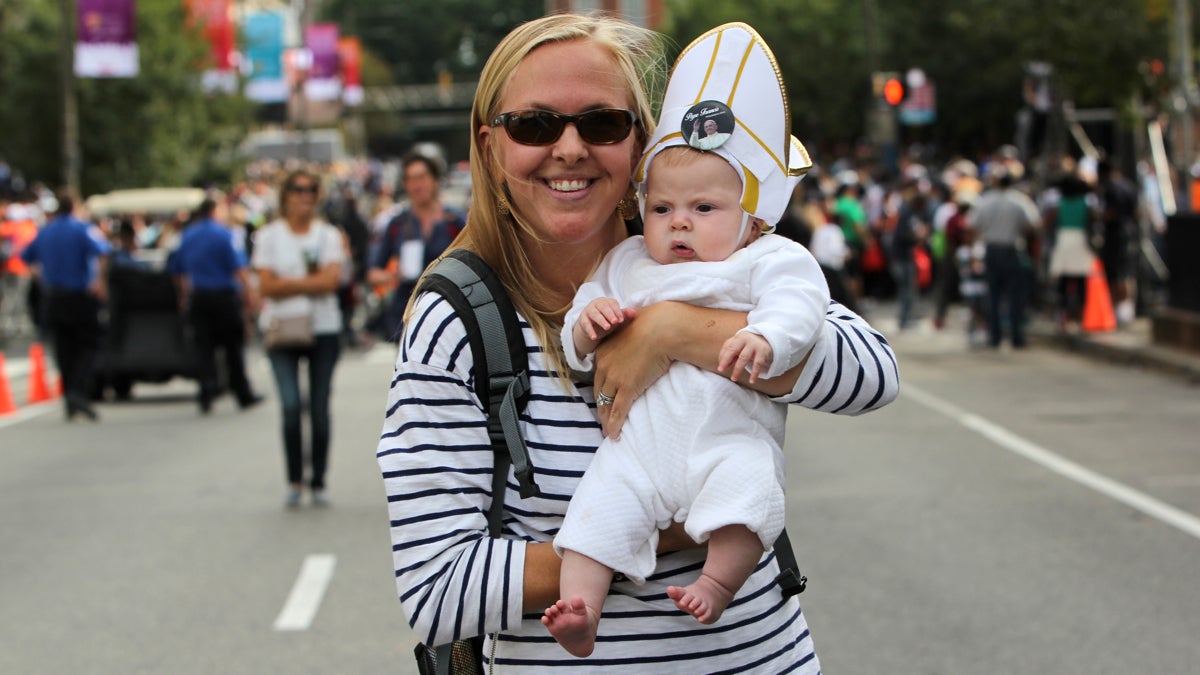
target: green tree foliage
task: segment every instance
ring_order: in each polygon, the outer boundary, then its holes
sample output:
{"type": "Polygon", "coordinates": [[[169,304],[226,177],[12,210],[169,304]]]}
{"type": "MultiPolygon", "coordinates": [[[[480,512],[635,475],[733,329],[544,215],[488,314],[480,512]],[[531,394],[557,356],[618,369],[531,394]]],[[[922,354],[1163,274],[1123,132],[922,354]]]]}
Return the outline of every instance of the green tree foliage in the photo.
{"type": "Polygon", "coordinates": [[[870,100],[871,45],[868,41],[868,11],[873,5],[877,39],[873,45],[878,69],[903,72],[916,66],[924,70],[937,86],[937,123],[930,129],[907,129],[906,134],[937,143],[945,153],[990,150],[1013,139],[1016,113],[1021,106],[1025,64],[1036,59],[1054,65],[1056,91],[1079,107],[1125,107],[1140,84],[1139,62],[1147,58],[1165,58],[1169,40],[1164,14],[1146,0],[1116,0],[1101,3],[1085,0],[923,0],[919,2],[891,2],[879,0],[668,0],[670,23],[664,30],[682,46],[707,30],[726,21],[743,21],[753,26],[773,48],[788,86],[795,135],[816,148],[862,136],[870,100]]]}
{"type": "Polygon", "coordinates": [[[56,2],[31,2],[19,9],[12,6],[0,7],[0,126],[0,155],[16,168],[23,170],[28,178],[57,184],[60,177],[61,114],[61,99],[57,93],[59,78],[57,47],[59,25],[56,2]]]}
{"type": "MultiPolygon", "coordinates": [[[[233,168],[232,149],[241,136],[251,107],[239,97],[207,94],[201,90],[200,77],[208,56],[208,47],[196,28],[186,27],[182,2],[138,2],[137,15],[140,73],[135,79],[76,79],[83,193],[88,194],[119,188],[155,185],[186,185],[226,179],[233,168]]],[[[6,46],[0,68],[0,124],[11,132],[0,136],[0,151],[13,164],[22,168],[30,179],[55,184],[61,181],[61,137],[62,113],[58,49],[61,24],[57,0],[30,0],[18,11],[8,10],[0,27],[0,42],[6,46]]]]}
{"type": "Polygon", "coordinates": [[[449,72],[456,80],[465,81],[476,79],[487,57],[498,42],[517,24],[541,16],[545,8],[544,0],[407,0],[403,2],[392,0],[324,0],[321,14],[328,20],[336,21],[345,33],[359,36],[365,48],[391,66],[394,82],[402,84],[420,84],[436,82],[441,72],[449,72]]]}

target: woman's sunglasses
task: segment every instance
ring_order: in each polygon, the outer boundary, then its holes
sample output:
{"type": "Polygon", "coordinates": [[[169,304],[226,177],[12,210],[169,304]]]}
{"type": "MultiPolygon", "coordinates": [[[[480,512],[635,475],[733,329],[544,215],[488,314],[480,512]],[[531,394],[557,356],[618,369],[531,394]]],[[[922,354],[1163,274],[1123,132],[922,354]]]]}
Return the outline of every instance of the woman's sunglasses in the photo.
{"type": "Polygon", "coordinates": [[[520,144],[538,146],[548,145],[557,141],[568,123],[574,123],[579,136],[587,143],[598,145],[616,144],[627,138],[637,121],[636,115],[630,110],[611,108],[603,108],[576,114],[567,114],[541,110],[525,110],[509,112],[498,115],[491,121],[491,126],[503,126],[511,139],[520,144]]]}
{"type": "Polygon", "coordinates": [[[295,194],[316,194],[319,189],[316,185],[293,185],[288,187],[287,192],[295,194]]]}

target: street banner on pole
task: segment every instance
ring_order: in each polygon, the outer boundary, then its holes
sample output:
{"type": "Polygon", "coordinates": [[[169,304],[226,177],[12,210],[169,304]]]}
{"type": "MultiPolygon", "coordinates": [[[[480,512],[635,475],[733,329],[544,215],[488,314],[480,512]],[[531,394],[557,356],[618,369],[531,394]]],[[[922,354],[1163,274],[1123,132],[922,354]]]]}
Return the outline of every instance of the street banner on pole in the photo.
{"type": "Polygon", "coordinates": [[[921,69],[913,68],[906,73],[906,82],[908,89],[908,96],[900,103],[898,112],[900,124],[916,126],[933,124],[936,120],[936,90],[934,84],[921,69]]]}
{"type": "Polygon", "coordinates": [[[135,0],[77,0],[77,33],[74,57],[74,73],[80,78],[128,78],[137,77],[139,71],[138,50],[135,26],[135,0]]]}
{"type": "Polygon", "coordinates": [[[230,16],[230,0],[184,0],[190,22],[197,22],[202,26],[203,32],[210,46],[210,61],[202,76],[202,85],[206,91],[237,92],[237,73],[234,67],[234,28],[230,16]]]}
{"type": "Polygon", "coordinates": [[[356,106],[362,103],[363,97],[363,91],[361,79],[361,43],[358,37],[343,37],[338,40],[338,51],[341,69],[343,103],[350,106],[356,106]]]}
{"type": "Polygon", "coordinates": [[[338,45],[339,37],[339,27],[332,23],[321,23],[308,26],[305,31],[305,45],[312,57],[311,66],[305,81],[305,95],[312,101],[335,101],[341,98],[338,45]]]}
{"type": "Polygon", "coordinates": [[[247,98],[262,103],[280,103],[287,101],[289,91],[284,76],[283,58],[284,48],[284,16],[282,12],[267,11],[245,15],[241,29],[243,39],[247,80],[244,93],[247,98]]]}

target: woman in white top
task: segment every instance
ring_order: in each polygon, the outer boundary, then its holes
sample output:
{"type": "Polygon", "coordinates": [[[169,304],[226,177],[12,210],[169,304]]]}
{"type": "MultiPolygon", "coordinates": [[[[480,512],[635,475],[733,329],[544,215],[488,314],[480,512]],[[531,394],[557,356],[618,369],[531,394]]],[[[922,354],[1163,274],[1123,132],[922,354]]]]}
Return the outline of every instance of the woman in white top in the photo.
{"type": "Polygon", "coordinates": [[[309,346],[270,348],[268,353],[280,399],[288,484],[287,506],[300,505],[305,471],[301,429],[302,412],[298,374],[300,360],[307,360],[311,425],[311,464],[308,479],[314,505],[325,505],[325,482],[330,434],[329,403],[333,371],[339,356],[341,317],[336,296],[341,269],[345,261],[345,251],[340,230],[316,217],[319,194],[319,178],[305,170],[291,172],[284,180],[280,194],[279,211],[282,217],[266,225],[256,233],[252,265],[258,274],[260,294],[265,299],[259,325],[265,330],[275,318],[310,316],[314,339],[309,346]]]}

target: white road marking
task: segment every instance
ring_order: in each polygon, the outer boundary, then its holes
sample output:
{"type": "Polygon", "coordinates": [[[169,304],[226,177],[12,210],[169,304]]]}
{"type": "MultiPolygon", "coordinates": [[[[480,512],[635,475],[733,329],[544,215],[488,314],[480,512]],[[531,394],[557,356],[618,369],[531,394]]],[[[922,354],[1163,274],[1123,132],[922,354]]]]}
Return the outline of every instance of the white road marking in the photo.
{"type": "Polygon", "coordinates": [[[327,587],[332,578],[336,564],[336,557],[331,554],[314,554],[306,557],[296,581],[285,604],[274,623],[274,631],[301,631],[309,628],[323,599],[327,587]]]}
{"type": "Polygon", "coordinates": [[[1200,518],[1064,458],[986,419],[968,412],[909,383],[904,383],[901,388],[902,393],[925,406],[948,417],[994,442],[1001,447],[1044,467],[1066,478],[1124,504],[1200,540],[1200,518]]]}

